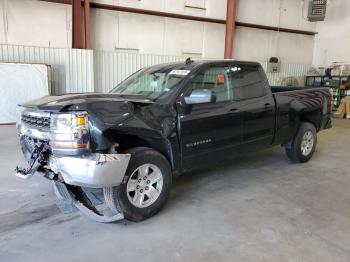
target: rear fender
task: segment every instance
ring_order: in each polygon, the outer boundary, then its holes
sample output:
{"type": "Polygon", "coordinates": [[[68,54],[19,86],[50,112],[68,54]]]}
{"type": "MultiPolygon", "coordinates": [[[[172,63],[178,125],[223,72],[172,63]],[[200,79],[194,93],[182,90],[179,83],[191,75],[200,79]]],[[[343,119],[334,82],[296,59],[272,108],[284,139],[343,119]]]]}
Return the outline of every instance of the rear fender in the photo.
{"type": "Polygon", "coordinates": [[[289,124],[289,131],[285,133],[285,139],[283,145],[287,146],[296,134],[299,128],[301,122],[307,122],[312,123],[315,127],[318,132],[321,126],[322,118],[322,114],[323,106],[319,105],[315,106],[311,106],[308,102],[304,102],[304,100],[298,100],[294,99],[290,104],[288,126],[289,124]]]}

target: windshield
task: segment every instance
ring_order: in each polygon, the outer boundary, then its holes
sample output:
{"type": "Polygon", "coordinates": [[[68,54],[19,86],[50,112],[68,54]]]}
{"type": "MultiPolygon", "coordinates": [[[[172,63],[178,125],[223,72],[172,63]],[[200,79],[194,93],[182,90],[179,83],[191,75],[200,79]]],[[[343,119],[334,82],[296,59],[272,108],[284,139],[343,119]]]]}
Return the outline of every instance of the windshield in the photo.
{"type": "Polygon", "coordinates": [[[115,87],[115,88],[109,92],[111,93],[130,95],[141,95],[148,99],[153,100],[163,99],[169,96],[176,89],[179,84],[185,77],[191,71],[187,70],[175,70],[168,67],[158,68],[160,67],[154,68],[154,67],[143,69],[135,73],[115,87]]]}

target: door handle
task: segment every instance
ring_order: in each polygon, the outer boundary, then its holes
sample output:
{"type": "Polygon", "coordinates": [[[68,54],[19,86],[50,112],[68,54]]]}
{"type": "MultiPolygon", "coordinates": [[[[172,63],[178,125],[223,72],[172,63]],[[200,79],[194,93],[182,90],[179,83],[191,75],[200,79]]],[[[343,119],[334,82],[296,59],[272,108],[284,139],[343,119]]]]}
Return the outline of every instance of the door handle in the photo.
{"type": "Polygon", "coordinates": [[[265,103],[264,106],[266,108],[268,108],[272,105],[269,103],[265,103]]]}
{"type": "Polygon", "coordinates": [[[232,112],[236,112],[240,109],[236,108],[233,108],[229,110],[232,112]]]}

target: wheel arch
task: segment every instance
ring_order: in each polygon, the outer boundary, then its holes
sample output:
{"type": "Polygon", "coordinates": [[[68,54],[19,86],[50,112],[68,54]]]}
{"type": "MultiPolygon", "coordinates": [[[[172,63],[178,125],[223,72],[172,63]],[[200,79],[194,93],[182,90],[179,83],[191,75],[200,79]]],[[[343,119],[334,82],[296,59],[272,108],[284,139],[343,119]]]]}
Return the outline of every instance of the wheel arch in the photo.
{"type": "Polygon", "coordinates": [[[302,122],[307,122],[311,124],[313,124],[316,129],[317,133],[319,131],[321,127],[322,117],[322,111],[321,109],[318,109],[314,110],[309,110],[301,113],[299,117],[299,127],[302,122]]]}
{"type": "Polygon", "coordinates": [[[282,145],[288,147],[290,146],[293,139],[297,134],[299,130],[301,125],[304,123],[308,123],[312,124],[315,128],[316,129],[316,133],[320,130],[322,118],[322,112],[319,108],[315,110],[302,110],[298,112],[300,113],[295,114],[295,118],[294,116],[295,121],[292,128],[292,131],[289,133],[288,138],[282,145]]]}
{"type": "Polygon", "coordinates": [[[139,150],[146,149],[152,149],[158,152],[164,156],[168,161],[173,170],[177,170],[176,160],[174,159],[173,150],[173,145],[168,139],[157,136],[143,136],[132,134],[114,133],[110,135],[111,147],[113,146],[117,147],[114,149],[119,152],[124,152],[131,149],[139,150]]]}

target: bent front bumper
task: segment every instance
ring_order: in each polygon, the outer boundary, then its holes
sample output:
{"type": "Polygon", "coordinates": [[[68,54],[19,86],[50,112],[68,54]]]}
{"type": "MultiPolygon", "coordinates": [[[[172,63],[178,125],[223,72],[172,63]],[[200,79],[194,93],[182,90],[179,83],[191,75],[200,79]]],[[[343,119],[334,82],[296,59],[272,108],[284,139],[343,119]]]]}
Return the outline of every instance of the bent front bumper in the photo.
{"type": "MultiPolygon", "coordinates": [[[[28,178],[42,166],[41,170],[48,170],[58,175],[61,175],[65,183],[76,186],[96,188],[111,187],[119,185],[122,181],[130,160],[131,154],[113,154],[91,153],[86,155],[76,156],[60,156],[49,153],[40,163],[36,160],[33,164],[33,153],[35,148],[35,144],[42,144],[42,142],[38,142],[34,139],[26,135],[20,134],[21,147],[24,155],[30,165],[30,169],[17,168],[17,175],[22,178],[28,178]]],[[[43,152],[37,152],[39,155],[43,152]]]]}
{"type": "Polygon", "coordinates": [[[49,166],[52,171],[57,174],[61,174],[66,184],[78,186],[96,188],[110,187],[119,185],[122,181],[130,160],[131,154],[103,154],[97,153],[84,156],[75,157],[67,156],[59,156],[51,155],[49,159],[49,166]]]}
{"type": "Polygon", "coordinates": [[[72,212],[77,209],[96,221],[103,222],[111,222],[120,220],[124,217],[116,198],[116,193],[117,187],[123,180],[130,161],[131,154],[112,154],[90,153],[73,156],[53,154],[49,143],[50,139],[46,132],[38,131],[34,129],[24,128],[18,124],[21,148],[26,159],[29,164],[29,168],[16,167],[16,176],[27,179],[34,175],[36,172],[41,173],[45,177],[53,181],[54,188],[60,204],[58,204],[61,210],[72,212]]]}

